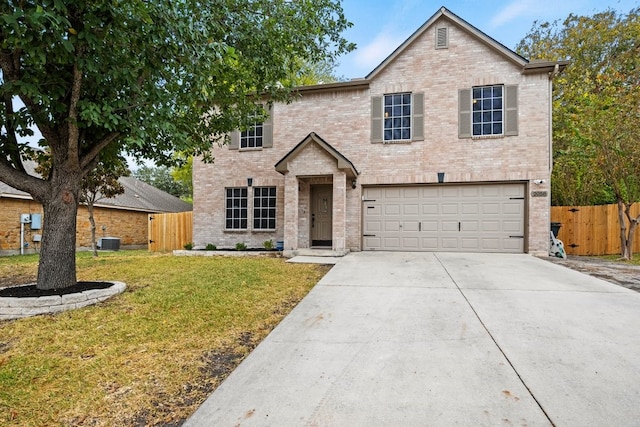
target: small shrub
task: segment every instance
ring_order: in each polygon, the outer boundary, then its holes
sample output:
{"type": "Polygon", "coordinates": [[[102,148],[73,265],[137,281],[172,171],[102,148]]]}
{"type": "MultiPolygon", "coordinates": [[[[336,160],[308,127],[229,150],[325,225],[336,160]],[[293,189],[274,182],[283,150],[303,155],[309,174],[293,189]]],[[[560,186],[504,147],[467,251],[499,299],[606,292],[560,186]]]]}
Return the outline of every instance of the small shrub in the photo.
{"type": "Polygon", "coordinates": [[[205,249],[209,251],[212,251],[217,249],[216,245],[211,243],[209,243],[207,244],[205,249]]]}
{"type": "Polygon", "coordinates": [[[240,251],[248,249],[246,244],[242,242],[237,242],[235,246],[236,250],[240,251]]]}
{"type": "Polygon", "coordinates": [[[272,250],[274,247],[273,241],[272,240],[268,240],[264,242],[263,245],[266,250],[272,250]]]}
{"type": "Polygon", "coordinates": [[[191,242],[184,244],[184,249],[187,250],[192,250],[193,248],[193,243],[191,242]]]}

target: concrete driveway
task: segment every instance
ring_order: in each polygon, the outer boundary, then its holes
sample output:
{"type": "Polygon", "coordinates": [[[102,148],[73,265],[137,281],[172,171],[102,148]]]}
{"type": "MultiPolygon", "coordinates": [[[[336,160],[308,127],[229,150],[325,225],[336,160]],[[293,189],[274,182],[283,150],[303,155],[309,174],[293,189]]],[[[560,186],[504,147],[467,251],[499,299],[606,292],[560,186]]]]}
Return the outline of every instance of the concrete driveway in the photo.
{"type": "Polygon", "coordinates": [[[529,255],[361,252],[345,256],[186,422],[185,426],[498,426],[623,426],[640,425],[640,294],[529,255]]]}

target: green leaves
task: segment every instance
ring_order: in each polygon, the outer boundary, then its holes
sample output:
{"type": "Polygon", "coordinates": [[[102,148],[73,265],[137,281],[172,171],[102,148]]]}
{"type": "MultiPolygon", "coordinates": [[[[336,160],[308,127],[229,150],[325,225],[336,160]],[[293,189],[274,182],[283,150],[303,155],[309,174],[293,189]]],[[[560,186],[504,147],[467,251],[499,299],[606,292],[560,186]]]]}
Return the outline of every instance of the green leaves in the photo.
{"type": "Polygon", "coordinates": [[[640,9],[635,8],[627,14],[618,14],[611,9],[589,16],[570,15],[563,23],[536,23],[528,35],[518,46],[519,52],[533,59],[570,59],[571,63],[554,82],[554,137],[553,204],[590,204],[611,203],[619,199],[640,201],[640,192],[628,191],[638,186],[629,181],[639,179],[640,162],[635,161],[640,155],[639,133],[640,119],[637,113],[640,97],[640,56],[638,52],[640,36],[640,9]]]}

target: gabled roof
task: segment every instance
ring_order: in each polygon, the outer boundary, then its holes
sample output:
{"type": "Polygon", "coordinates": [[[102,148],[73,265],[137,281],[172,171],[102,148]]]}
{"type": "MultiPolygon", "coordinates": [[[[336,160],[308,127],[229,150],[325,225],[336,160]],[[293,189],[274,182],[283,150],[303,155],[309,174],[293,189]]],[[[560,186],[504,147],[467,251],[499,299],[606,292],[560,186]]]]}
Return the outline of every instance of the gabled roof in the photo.
{"type": "Polygon", "coordinates": [[[128,209],[145,211],[150,212],[179,212],[190,211],[194,208],[191,204],[133,177],[129,176],[119,178],[119,181],[125,189],[124,193],[112,198],[101,199],[95,203],[96,206],[120,209],[128,209]]]}
{"type": "MultiPolygon", "coordinates": [[[[124,193],[113,198],[107,199],[101,199],[96,202],[94,206],[116,209],[139,211],[152,213],[192,211],[192,205],[157,188],[143,182],[133,177],[120,177],[119,181],[125,189],[124,193]]],[[[16,189],[0,181],[0,199],[5,198],[32,200],[32,196],[27,193],[16,189]]],[[[30,174],[34,175],[35,164],[26,163],[25,166],[30,174]]]]}
{"type": "Polygon", "coordinates": [[[300,93],[310,93],[330,91],[368,89],[370,82],[437,21],[444,17],[511,62],[520,67],[525,74],[544,73],[550,73],[551,78],[561,71],[570,63],[566,60],[556,61],[530,61],[523,57],[478,29],[443,6],[380,64],[364,78],[352,79],[351,81],[297,87],[295,90],[300,93]]]}
{"type": "Polygon", "coordinates": [[[443,17],[447,19],[482,42],[486,45],[517,65],[524,68],[529,61],[473,26],[444,7],[441,7],[439,11],[432,16],[380,64],[370,73],[366,77],[367,80],[372,79],[384,69],[390,63],[427,30],[438,20],[443,17]]]}
{"type": "Polygon", "coordinates": [[[275,168],[278,173],[285,174],[288,170],[288,163],[296,157],[310,144],[315,143],[327,152],[332,157],[337,161],[337,168],[344,171],[349,178],[355,178],[359,174],[352,162],[314,132],[311,132],[279,161],[276,163],[275,168]]]}

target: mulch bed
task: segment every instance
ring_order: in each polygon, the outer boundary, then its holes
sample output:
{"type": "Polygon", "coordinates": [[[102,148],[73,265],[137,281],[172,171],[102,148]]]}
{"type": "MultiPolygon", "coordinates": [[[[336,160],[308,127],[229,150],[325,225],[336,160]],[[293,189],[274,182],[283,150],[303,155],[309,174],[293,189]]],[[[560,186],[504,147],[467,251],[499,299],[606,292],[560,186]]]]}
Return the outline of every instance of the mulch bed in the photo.
{"type": "Polygon", "coordinates": [[[33,297],[52,296],[56,295],[58,296],[83,292],[87,290],[104,289],[111,287],[114,284],[110,282],[87,282],[79,281],[76,285],[60,289],[50,289],[46,290],[38,289],[35,284],[7,287],[9,288],[0,289],[0,297],[11,297],[24,298],[33,297]]]}

